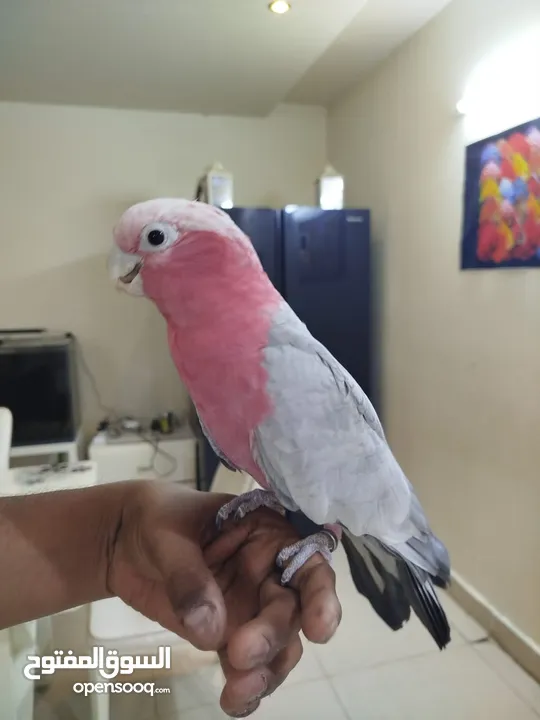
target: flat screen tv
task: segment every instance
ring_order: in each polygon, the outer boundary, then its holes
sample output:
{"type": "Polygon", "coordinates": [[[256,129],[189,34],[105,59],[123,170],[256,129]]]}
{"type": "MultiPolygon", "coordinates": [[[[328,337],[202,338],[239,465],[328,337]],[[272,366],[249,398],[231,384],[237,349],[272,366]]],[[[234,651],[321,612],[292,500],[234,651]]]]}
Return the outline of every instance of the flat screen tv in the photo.
{"type": "Polygon", "coordinates": [[[75,338],[69,333],[55,333],[45,330],[0,330],[0,405],[9,408],[13,416],[13,431],[12,446],[17,447],[72,442],[76,439],[80,426],[80,410],[75,338]]]}

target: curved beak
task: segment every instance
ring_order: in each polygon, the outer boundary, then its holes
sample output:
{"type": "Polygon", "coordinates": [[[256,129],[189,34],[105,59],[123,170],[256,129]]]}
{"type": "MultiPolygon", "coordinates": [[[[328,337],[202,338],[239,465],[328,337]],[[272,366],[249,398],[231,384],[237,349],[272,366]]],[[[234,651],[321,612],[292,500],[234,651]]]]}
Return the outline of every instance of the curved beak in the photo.
{"type": "Polygon", "coordinates": [[[130,284],[138,275],[142,267],[142,259],[135,264],[132,270],[128,271],[125,275],[120,276],[118,279],[120,283],[126,284],[130,284]]]}
{"type": "Polygon", "coordinates": [[[143,266],[143,260],[139,255],[126,253],[114,246],[109,257],[108,265],[110,276],[117,285],[117,287],[135,295],[143,295],[140,273],[143,266]]]}

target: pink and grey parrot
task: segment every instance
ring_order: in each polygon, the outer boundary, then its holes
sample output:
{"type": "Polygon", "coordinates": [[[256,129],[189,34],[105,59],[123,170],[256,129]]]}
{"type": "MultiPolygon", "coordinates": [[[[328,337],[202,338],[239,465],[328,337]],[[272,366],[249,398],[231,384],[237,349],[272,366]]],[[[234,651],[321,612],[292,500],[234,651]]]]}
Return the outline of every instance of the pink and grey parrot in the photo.
{"type": "Polygon", "coordinates": [[[276,560],[285,585],[316,551],[329,560],[342,539],[355,585],[382,619],[395,631],[409,620],[412,607],[441,650],[450,642],[450,627],[433,585],[445,588],[450,580],[450,564],[447,550],[431,530],[413,489],[394,457],[373,406],[355,380],[311,334],[269,280],[249,239],[224,211],[206,204],[179,199],[159,199],[137,204],[126,211],[115,229],[111,268],[118,285],[132,294],[144,296],[153,301],[167,322],[170,352],[197,411],[202,429],[214,451],[229,468],[249,473],[262,488],[238,497],[219,510],[218,525],[231,516],[237,519],[261,506],[300,514],[313,523],[314,532],[279,554],[276,560]]]}

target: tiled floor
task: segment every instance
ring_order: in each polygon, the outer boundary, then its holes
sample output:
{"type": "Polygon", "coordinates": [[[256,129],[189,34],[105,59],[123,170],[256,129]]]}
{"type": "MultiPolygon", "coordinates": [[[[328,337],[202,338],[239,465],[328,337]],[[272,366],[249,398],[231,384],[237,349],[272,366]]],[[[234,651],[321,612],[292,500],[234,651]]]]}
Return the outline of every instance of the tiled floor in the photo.
{"type": "MultiPolygon", "coordinates": [[[[393,633],[376,617],[368,604],[356,592],[350,581],[345,556],[337,552],[336,563],[339,592],[344,612],[342,624],[334,640],[326,647],[307,646],[301,663],[275,695],[265,701],[254,717],[258,720],[536,720],[540,717],[540,686],[526,674],[496,646],[487,640],[485,632],[448,597],[443,598],[453,629],[453,639],[450,647],[441,654],[417,620],[412,620],[404,631],[393,633]]],[[[191,676],[156,679],[156,684],[169,687],[172,693],[153,697],[115,696],[111,706],[111,720],[225,720],[218,703],[222,678],[217,666],[211,666],[191,676]]],[[[71,694],[54,698],[41,697],[37,705],[36,720],[90,720],[89,704],[71,694]]]]}

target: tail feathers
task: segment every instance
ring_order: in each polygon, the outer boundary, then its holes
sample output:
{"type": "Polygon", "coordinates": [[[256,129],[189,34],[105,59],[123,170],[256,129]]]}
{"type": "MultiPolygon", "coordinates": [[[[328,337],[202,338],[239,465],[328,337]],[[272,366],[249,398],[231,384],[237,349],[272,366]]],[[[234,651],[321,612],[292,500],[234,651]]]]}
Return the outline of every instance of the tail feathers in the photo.
{"type": "Polygon", "coordinates": [[[450,582],[450,560],[448,552],[443,543],[434,535],[429,526],[423,510],[411,486],[411,496],[410,521],[416,530],[415,537],[410,538],[407,542],[395,547],[395,549],[413,564],[425,570],[431,577],[435,585],[442,588],[447,588],[450,582]]]}
{"type": "Polygon", "coordinates": [[[426,572],[413,567],[403,559],[399,564],[400,576],[413,610],[430,633],[441,651],[450,643],[450,629],[447,617],[434,589],[432,581],[426,572]]]}
{"type": "Polygon", "coordinates": [[[432,576],[426,571],[401,555],[398,551],[388,547],[372,536],[355,537],[344,529],[342,541],[349,563],[353,580],[358,591],[368,599],[377,614],[394,630],[398,630],[409,620],[411,607],[433,638],[441,651],[450,641],[450,627],[445,613],[433,587],[433,581],[445,586],[444,570],[432,576]]]}
{"type": "Polygon", "coordinates": [[[371,554],[365,546],[358,548],[345,532],[342,537],[342,544],[348,560],[353,581],[358,591],[367,598],[375,611],[393,631],[400,630],[410,618],[410,606],[403,588],[399,581],[391,574],[387,573],[377,557],[371,554]]]}
{"type": "Polygon", "coordinates": [[[411,563],[425,571],[431,578],[434,584],[438,587],[445,589],[450,585],[450,561],[448,553],[442,542],[435,536],[431,533],[427,534],[423,534],[421,538],[412,538],[406,543],[395,546],[395,550],[411,563]]]}

